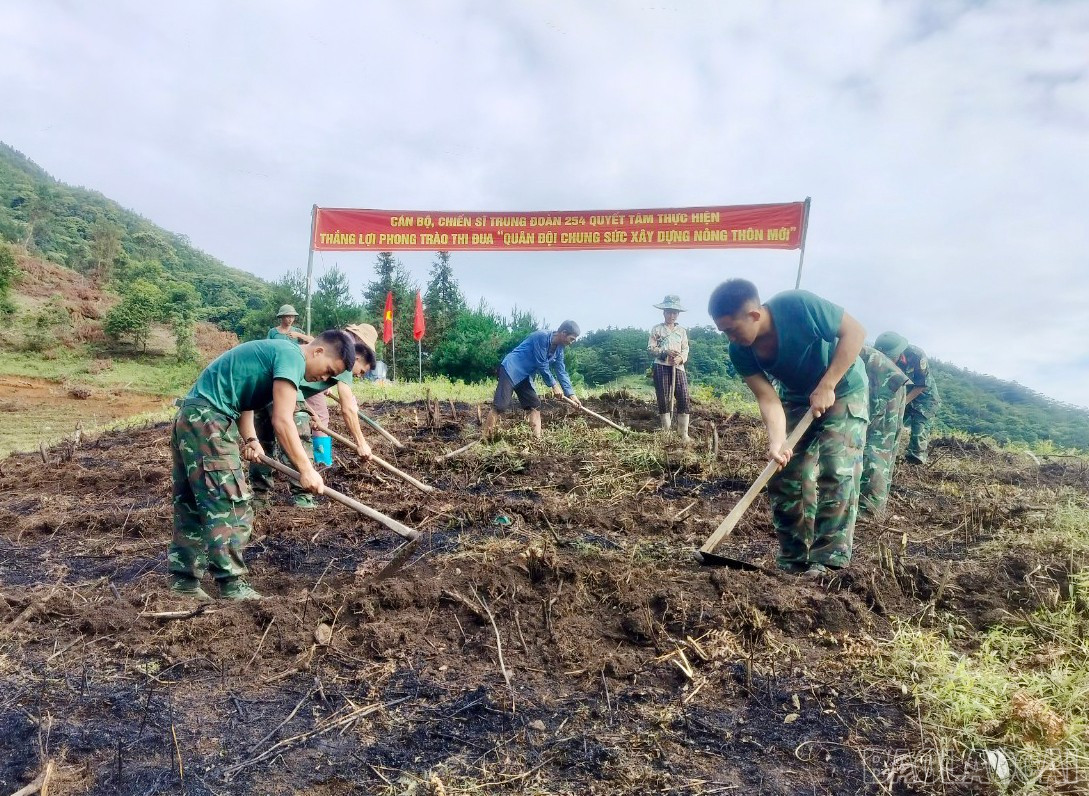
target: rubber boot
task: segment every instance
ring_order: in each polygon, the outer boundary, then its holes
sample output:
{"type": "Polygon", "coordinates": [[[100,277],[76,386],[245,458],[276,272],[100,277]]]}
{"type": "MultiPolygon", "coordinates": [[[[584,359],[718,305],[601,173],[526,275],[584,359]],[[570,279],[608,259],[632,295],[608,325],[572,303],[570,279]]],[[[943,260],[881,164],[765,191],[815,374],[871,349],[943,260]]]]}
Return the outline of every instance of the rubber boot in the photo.
{"type": "Polygon", "coordinates": [[[660,431],[667,434],[671,429],[671,413],[664,413],[660,415],[660,431]]]}
{"type": "Polygon", "coordinates": [[[533,409],[528,414],[528,418],[531,429],[536,440],[541,440],[542,436],[541,418],[541,414],[539,410],[533,409]]]}
{"type": "Polygon", "coordinates": [[[689,414],[678,414],[677,418],[678,422],[678,430],[680,441],[684,443],[687,443],[691,441],[688,432],[690,416],[689,414]]]}

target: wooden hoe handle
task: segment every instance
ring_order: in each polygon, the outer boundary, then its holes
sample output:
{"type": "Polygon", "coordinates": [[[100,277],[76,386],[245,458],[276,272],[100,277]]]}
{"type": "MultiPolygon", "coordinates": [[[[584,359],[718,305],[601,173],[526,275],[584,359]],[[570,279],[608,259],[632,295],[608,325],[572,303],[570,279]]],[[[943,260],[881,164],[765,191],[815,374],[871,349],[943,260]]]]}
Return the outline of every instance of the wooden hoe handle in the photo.
{"type": "MultiPolygon", "coordinates": [[[[753,501],[780,466],[775,460],[770,460],[756,480],[700,549],[700,553],[713,553],[723,540],[734,528],[753,501]]],[[[788,450],[792,450],[800,438],[809,428],[814,418],[812,408],[810,408],[790,433],[785,442],[785,446],[788,450]]]]}
{"type": "MultiPolygon", "coordinates": [[[[411,541],[416,539],[420,536],[419,532],[332,488],[325,486],[323,494],[336,501],[382,524],[404,539],[411,541]]],[[[300,481],[300,474],[293,469],[263,454],[258,457],[260,462],[287,476],[296,482],[300,481]]]]}
{"type": "MultiPolygon", "coordinates": [[[[360,410],[357,409],[357,413],[360,419],[366,423],[373,429],[386,438],[392,444],[399,449],[405,447],[399,440],[386,430],[374,420],[369,417],[360,410]]],[[[339,404],[340,402],[338,397],[330,392],[326,394],[339,404]]]]}
{"type": "Polygon", "coordinates": [[[626,428],[591,410],[584,406],[577,404],[565,395],[561,399],[568,404],[579,409],[595,418],[600,420],[612,427],[624,433],[629,433],[630,429],[626,428]]]}
{"type": "MultiPolygon", "coordinates": [[[[425,493],[434,491],[434,487],[418,480],[376,455],[372,453],[370,458],[373,462],[394,475],[399,477],[425,493]]],[[[356,445],[352,440],[328,428],[312,415],[311,425],[315,428],[348,447],[355,449],[356,445]]]]}

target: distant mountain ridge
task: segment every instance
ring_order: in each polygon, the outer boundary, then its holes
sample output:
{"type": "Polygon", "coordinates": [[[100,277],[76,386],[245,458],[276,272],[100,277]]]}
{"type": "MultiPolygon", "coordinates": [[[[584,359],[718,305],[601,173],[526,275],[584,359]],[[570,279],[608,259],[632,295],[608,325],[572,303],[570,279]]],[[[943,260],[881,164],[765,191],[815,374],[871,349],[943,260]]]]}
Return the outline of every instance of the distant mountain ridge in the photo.
{"type": "Polygon", "coordinates": [[[0,239],[25,246],[29,252],[93,278],[98,283],[108,287],[111,279],[123,279],[133,273],[144,275],[147,264],[160,267],[174,279],[192,284],[202,298],[201,316],[225,330],[240,331],[244,313],[264,307],[271,287],[257,276],[231,267],[192,246],[186,236],[165,230],[96,191],[71,186],[57,180],[23,154],[0,141],[0,239]]]}

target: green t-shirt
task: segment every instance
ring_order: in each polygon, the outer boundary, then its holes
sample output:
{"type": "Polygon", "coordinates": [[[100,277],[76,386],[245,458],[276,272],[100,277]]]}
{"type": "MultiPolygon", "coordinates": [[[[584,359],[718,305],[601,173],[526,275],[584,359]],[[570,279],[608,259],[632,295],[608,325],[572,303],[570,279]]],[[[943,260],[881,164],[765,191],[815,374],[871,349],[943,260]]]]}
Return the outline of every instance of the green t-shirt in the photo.
{"type": "MultiPolygon", "coordinates": [[[[290,336],[279,331],[279,327],[274,327],[269,330],[269,332],[266,339],[278,339],[287,340],[296,344],[301,345],[303,344],[302,340],[290,336]]],[[[289,330],[298,333],[302,333],[302,331],[299,327],[293,326],[289,330]]]]}
{"type": "Polygon", "coordinates": [[[332,378],[325,381],[319,382],[303,381],[299,386],[299,400],[304,400],[316,394],[321,393],[340,383],[346,384],[350,387],[353,382],[353,376],[351,371],[344,371],[332,378]]]}
{"type": "MultiPolygon", "coordinates": [[[[810,395],[826,372],[833,356],[843,313],[843,308],[807,291],[791,290],[776,295],[764,303],[771,313],[778,339],[778,352],[775,362],[760,362],[751,347],[731,343],[729,347],[730,356],[736,370],[743,377],[764,373],[778,382],[779,395],[784,402],[808,404],[810,395]]],[[[866,372],[861,360],[857,358],[836,386],[835,395],[840,398],[866,389],[866,372]]]]}
{"type": "Polygon", "coordinates": [[[284,379],[297,386],[304,382],[306,361],[299,347],[292,342],[284,339],[266,340],[245,342],[222,354],[206,367],[186,397],[203,399],[228,417],[237,418],[242,412],[266,407],[272,402],[274,379],[284,379]]]}

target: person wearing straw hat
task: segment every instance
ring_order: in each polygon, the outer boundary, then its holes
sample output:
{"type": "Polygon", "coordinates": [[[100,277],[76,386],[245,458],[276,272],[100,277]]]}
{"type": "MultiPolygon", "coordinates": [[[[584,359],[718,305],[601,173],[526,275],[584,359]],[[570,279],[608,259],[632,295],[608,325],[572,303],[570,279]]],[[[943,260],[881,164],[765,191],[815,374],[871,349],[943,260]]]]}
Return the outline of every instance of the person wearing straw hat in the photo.
{"type": "Polygon", "coordinates": [[[294,341],[301,345],[311,342],[313,338],[294,325],[299,315],[293,305],[285,304],[279,308],[277,315],[278,326],[271,328],[268,333],[267,339],[285,339],[294,341]]]}
{"type": "Polygon", "coordinates": [[[916,346],[909,344],[908,340],[898,333],[887,331],[878,336],[874,345],[900,368],[911,382],[906,398],[906,406],[903,425],[910,428],[910,438],[905,460],[909,464],[921,465],[926,463],[928,458],[928,448],[933,420],[941,403],[925,352],[916,346]]]}
{"type": "Polygon", "coordinates": [[[689,394],[685,366],[689,353],[687,330],[677,323],[679,313],[685,311],[677,295],[666,295],[662,302],[652,306],[663,311],[664,322],[656,325],[650,331],[648,349],[654,357],[653,377],[662,432],[670,432],[673,410],[677,412],[677,431],[682,442],[691,441],[688,434],[689,420],[689,394]]]}
{"type": "MultiPolygon", "coordinates": [[[[358,404],[351,387],[354,378],[361,378],[374,367],[376,360],[374,347],[377,339],[377,330],[370,324],[349,325],[344,328],[355,345],[356,358],[353,368],[321,381],[303,381],[299,386],[294,419],[299,436],[308,455],[313,459],[315,446],[309,413],[303,408],[315,396],[324,404],[324,394],[333,387],[337,388],[343,420],[356,444],[356,452],[364,459],[371,457],[371,449],[361,430],[358,413],[358,404]]],[[[268,505],[275,472],[266,465],[254,462],[248,467],[254,497],[253,502],[257,509],[268,505]]],[[[269,453],[287,464],[283,450],[274,445],[275,437],[272,431],[270,414],[267,409],[255,411],[255,424],[258,440],[265,449],[276,453],[269,453]]],[[[312,508],[316,506],[312,496],[291,482],[290,487],[294,505],[300,508],[312,508]]],[[[327,407],[323,417],[320,409],[316,411],[323,423],[328,424],[328,412],[327,407]]],[[[331,443],[328,457],[331,461],[331,443]]],[[[325,443],[318,443],[318,447],[324,447],[325,443]]]]}

